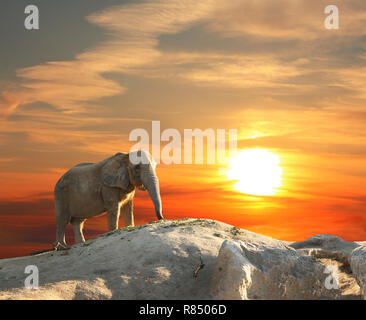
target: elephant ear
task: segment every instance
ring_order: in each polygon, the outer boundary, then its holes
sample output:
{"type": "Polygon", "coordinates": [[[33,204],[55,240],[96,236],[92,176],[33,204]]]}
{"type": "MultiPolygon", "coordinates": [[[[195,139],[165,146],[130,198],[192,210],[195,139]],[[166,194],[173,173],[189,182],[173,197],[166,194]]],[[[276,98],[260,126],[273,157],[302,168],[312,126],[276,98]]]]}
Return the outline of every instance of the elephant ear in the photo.
{"type": "Polygon", "coordinates": [[[107,161],[103,167],[101,173],[102,177],[101,177],[104,185],[110,187],[115,187],[120,188],[126,190],[130,183],[129,175],[127,169],[127,165],[126,160],[128,160],[128,154],[118,153],[107,161]]]}

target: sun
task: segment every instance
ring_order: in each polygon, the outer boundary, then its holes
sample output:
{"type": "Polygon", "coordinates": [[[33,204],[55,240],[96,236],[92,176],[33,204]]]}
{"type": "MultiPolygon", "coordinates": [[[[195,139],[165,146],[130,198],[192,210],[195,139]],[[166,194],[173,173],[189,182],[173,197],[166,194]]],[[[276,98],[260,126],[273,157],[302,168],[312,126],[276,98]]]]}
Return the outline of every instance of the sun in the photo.
{"type": "Polygon", "coordinates": [[[228,179],[239,181],[234,185],[235,190],[248,194],[255,195],[272,195],[276,193],[281,185],[282,179],[282,170],[279,165],[280,161],[277,155],[264,149],[248,149],[240,151],[231,161],[229,165],[230,169],[226,172],[228,179]]]}

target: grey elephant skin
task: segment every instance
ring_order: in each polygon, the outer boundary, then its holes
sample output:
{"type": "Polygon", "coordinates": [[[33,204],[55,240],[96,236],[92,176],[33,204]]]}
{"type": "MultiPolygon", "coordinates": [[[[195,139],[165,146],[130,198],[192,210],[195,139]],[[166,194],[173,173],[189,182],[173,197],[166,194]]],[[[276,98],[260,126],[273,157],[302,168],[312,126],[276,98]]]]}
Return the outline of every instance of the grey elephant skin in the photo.
{"type": "Polygon", "coordinates": [[[163,220],[159,183],[155,170],[156,164],[147,151],[136,151],[131,153],[118,153],[108,159],[95,163],[82,163],[75,166],[65,173],[56,184],[54,191],[55,200],[56,238],[54,245],[56,250],[68,248],[65,239],[65,232],[68,222],[72,224],[75,239],[75,243],[84,242],[83,225],[86,219],[108,213],[108,230],[112,231],[117,229],[120,213],[126,226],[134,226],[133,205],[133,200],[136,188],[148,191],[154,205],[157,218],[163,220]]]}

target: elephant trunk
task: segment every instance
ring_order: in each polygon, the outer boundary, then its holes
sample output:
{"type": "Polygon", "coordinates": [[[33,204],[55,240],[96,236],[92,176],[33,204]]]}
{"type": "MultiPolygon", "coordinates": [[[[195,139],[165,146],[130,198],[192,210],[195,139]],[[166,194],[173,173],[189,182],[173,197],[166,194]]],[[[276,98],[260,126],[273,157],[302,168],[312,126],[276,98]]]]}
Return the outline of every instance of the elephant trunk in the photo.
{"type": "Polygon", "coordinates": [[[144,187],[148,190],[151,199],[155,207],[155,209],[156,215],[159,220],[163,219],[162,210],[162,204],[160,194],[159,182],[157,177],[150,166],[148,166],[148,168],[141,176],[144,187]]]}

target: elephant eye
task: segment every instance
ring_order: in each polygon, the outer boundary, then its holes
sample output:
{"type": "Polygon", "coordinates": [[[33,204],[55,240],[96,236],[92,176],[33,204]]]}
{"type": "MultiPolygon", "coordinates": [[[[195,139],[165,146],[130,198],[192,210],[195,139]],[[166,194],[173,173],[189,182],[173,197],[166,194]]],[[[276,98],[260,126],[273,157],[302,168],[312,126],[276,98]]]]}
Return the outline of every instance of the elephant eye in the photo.
{"type": "Polygon", "coordinates": [[[138,170],[140,169],[140,164],[139,164],[134,167],[138,170]]]}

